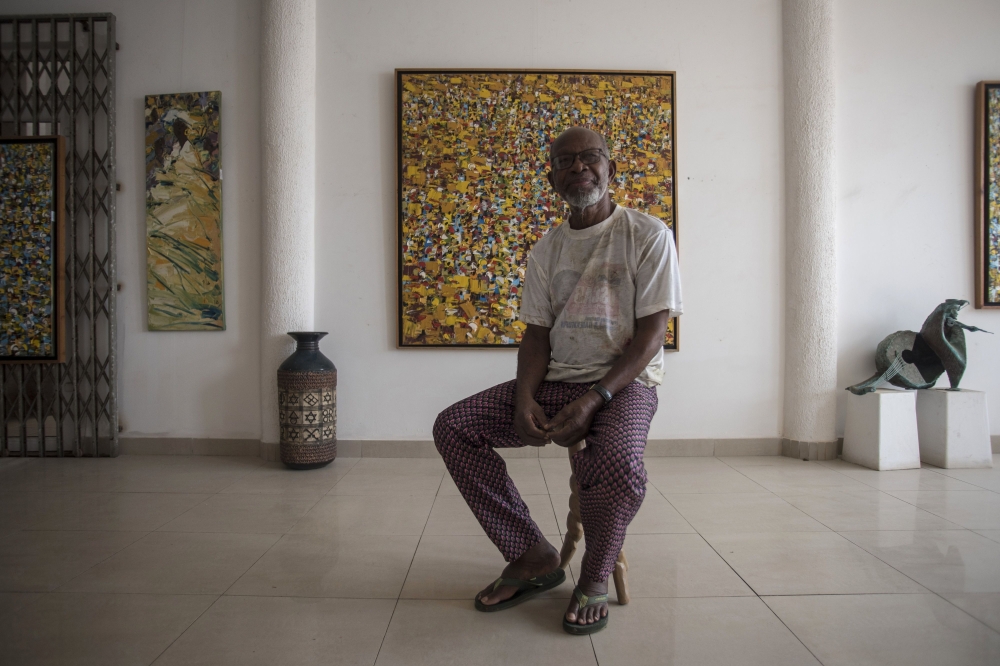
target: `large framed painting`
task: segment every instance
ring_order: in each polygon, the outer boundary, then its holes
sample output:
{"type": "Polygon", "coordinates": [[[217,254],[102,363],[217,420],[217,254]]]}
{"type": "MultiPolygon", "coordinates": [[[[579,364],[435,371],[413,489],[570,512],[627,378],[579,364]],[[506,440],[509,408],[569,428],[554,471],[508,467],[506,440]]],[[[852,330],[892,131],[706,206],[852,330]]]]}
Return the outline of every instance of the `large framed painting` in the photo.
{"type": "Polygon", "coordinates": [[[977,308],[1000,308],[1000,81],[982,81],[977,85],[976,102],[976,200],[975,205],[976,223],[975,227],[976,279],[975,295],[977,308]]]}
{"type": "Polygon", "coordinates": [[[65,362],[65,250],[64,229],[65,191],[65,142],[63,136],[0,138],[0,323],[0,363],[65,362]]]}
{"type": "MultiPolygon", "coordinates": [[[[434,70],[397,70],[398,222],[398,347],[505,348],[517,346],[525,327],[517,315],[528,253],[536,241],[568,215],[568,209],[551,191],[547,179],[549,142],[565,128],[579,124],[604,134],[619,172],[610,185],[614,201],[658,217],[677,234],[675,76],[673,72],[434,70]]],[[[666,335],[665,348],[678,350],[678,323],[675,318],[666,335]]]]}
{"type": "Polygon", "coordinates": [[[222,181],[220,115],[221,92],[213,91],[146,96],[145,103],[146,228],[147,232],[147,320],[150,331],[219,331],[225,329],[222,238],[222,181]]]}

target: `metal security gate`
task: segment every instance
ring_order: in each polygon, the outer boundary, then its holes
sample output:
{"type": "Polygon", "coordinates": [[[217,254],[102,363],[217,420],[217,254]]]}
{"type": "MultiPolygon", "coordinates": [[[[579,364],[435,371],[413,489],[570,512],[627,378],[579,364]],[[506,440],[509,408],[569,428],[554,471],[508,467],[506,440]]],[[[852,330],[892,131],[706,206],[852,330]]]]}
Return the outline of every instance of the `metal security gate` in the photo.
{"type": "Polygon", "coordinates": [[[114,456],[118,454],[118,423],[116,402],[115,323],[116,270],[115,263],[115,16],[108,14],[0,17],[0,136],[62,135],[66,137],[66,363],[0,365],[0,456],[114,456]]]}

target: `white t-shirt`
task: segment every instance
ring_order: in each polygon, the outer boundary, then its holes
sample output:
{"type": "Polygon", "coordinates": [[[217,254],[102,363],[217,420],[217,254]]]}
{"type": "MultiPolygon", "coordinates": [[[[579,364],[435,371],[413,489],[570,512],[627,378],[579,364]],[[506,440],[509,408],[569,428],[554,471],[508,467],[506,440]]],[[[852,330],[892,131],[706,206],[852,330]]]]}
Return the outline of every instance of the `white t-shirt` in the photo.
{"type": "MultiPolygon", "coordinates": [[[[607,219],[587,229],[573,230],[566,221],[550,231],[534,245],[528,260],[520,316],[522,322],[550,328],[551,357],[546,380],[579,383],[600,381],[631,341],[636,329],[636,319],[668,309],[672,317],[682,314],[681,285],[676,247],[672,232],[661,220],[619,205],[607,219]]],[[[663,379],[663,351],[661,347],[637,379],[646,386],[659,385],[663,379]]]]}

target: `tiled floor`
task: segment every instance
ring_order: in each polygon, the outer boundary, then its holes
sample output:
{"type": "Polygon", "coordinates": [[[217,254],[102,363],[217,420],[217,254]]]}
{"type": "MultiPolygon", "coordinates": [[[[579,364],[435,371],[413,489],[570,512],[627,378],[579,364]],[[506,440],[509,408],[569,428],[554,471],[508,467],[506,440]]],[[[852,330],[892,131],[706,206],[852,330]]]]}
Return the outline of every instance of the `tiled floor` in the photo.
{"type": "MultiPolygon", "coordinates": [[[[809,463],[783,458],[648,458],[650,488],[626,541],[633,601],[627,606],[612,604],[609,628],[591,638],[566,636],[559,625],[572,583],[507,612],[486,615],[473,610],[472,597],[501,571],[503,560],[479,528],[438,459],[341,459],[321,471],[299,472],[247,458],[123,457],[113,460],[0,460],[0,664],[256,665],[591,664],[931,665],[1000,664],[1000,455],[993,470],[915,470],[879,473],[839,461],[809,463]]],[[[557,544],[567,512],[569,462],[558,458],[508,459],[508,466],[539,526],[557,544]]]]}

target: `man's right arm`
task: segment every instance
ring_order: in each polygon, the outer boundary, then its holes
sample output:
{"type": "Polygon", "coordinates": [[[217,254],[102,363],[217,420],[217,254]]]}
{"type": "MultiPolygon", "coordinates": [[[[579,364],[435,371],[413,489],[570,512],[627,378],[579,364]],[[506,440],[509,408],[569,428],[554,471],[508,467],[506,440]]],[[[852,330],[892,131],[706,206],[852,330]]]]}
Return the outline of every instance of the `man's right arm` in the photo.
{"type": "Polygon", "coordinates": [[[527,328],[522,338],[518,354],[518,360],[514,418],[514,426],[524,445],[543,446],[549,441],[547,433],[542,428],[549,421],[534,397],[548,370],[551,350],[549,339],[550,328],[527,323],[527,328]]]}

